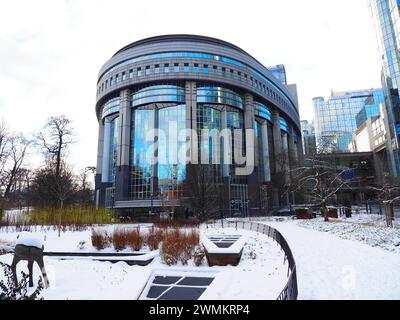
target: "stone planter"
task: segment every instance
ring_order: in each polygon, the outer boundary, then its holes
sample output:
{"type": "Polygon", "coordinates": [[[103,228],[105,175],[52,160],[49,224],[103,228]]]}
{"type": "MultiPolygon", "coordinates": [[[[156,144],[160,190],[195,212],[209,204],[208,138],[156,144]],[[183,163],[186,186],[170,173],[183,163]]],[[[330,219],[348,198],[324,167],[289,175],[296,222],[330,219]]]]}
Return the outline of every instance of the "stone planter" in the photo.
{"type": "Polygon", "coordinates": [[[203,236],[201,240],[204,247],[207,260],[210,267],[215,266],[225,266],[229,265],[236,266],[239,264],[243,251],[243,248],[246,242],[245,237],[235,236],[225,236],[215,236],[207,237],[203,236]]]}
{"type": "Polygon", "coordinates": [[[215,266],[225,266],[229,265],[236,266],[239,264],[242,254],[243,250],[241,250],[239,254],[233,253],[209,253],[206,249],[205,251],[207,260],[210,267],[215,266]]]}

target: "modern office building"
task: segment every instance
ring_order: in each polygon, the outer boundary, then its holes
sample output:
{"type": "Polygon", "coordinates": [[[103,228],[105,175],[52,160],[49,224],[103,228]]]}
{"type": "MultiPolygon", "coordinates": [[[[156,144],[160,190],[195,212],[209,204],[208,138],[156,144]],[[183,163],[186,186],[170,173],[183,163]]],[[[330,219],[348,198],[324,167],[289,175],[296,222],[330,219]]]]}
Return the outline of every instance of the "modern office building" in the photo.
{"type": "Polygon", "coordinates": [[[342,92],[333,92],[328,100],[325,101],[322,97],[313,98],[314,116],[314,123],[317,147],[324,149],[318,151],[325,152],[349,152],[348,147],[352,140],[353,133],[357,128],[357,117],[361,110],[368,107],[368,111],[367,118],[379,113],[379,104],[384,101],[382,89],[372,89],[368,90],[362,90],[342,92]]]}
{"type": "Polygon", "coordinates": [[[223,200],[229,210],[238,210],[244,214],[267,209],[279,205],[280,196],[274,184],[274,177],[281,170],[276,162],[277,156],[284,154],[288,160],[287,167],[303,156],[298,105],[286,85],[258,61],[242,49],[230,43],[209,37],[192,35],[166,35],[144,39],[130,44],[116,52],[103,66],[98,74],[97,89],[96,114],[99,125],[98,154],[96,181],[96,202],[98,206],[111,207],[133,213],[141,213],[168,205],[183,209],[190,164],[196,166],[216,150],[215,165],[215,178],[220,177],[223,200]],[[233,134],[226,140],[233,145],[244,146],[240,155],[227,148],[217,133],[224,130],[233,134]],[[243,168],[237,162],[237,157],[247,157],[246,167],[251,165],[250,157],[255,157],[254,166],[245,174],[240,174],[234,169],[243,168]],[[183,149],[186,162],[176,161],[177,150],[183,149]],[[203,141],[203,135],[208,129],[216,131],[217,139],[212,135],[203,141]],[[158,161],[161,154],[168,158],[167,162],[158,161]],[[234,135],[233,131],[245,133],[243,137],[234,135]],[[227,166],[227,159],[232,160],[227,166]]]}
{"type": "Polygon", "coordinates": [[[382,182],[385,175],[389,175],[391,166],[390,155],[391,157],[390,149],[391,145],[389,135],[389,125],[384,102],[380,106],[380,111],[379,115],[367,118],[365,122],[363,122],[353,134],[353,140],[349,146],[350,152],[372,152],[373,155],[377,181],[382,182]]]}
{"type": "Polygon", "coordinates": [[[302,120],[301,123],[302,138],[303,146],[303,151],[304,155],[308,155],[307,156],[315,154],[316,150],[316,144],[315,129],[313,123],[306,120],[302,120]]]}
{"type": "Polygon", "coordinates": [[[383,89],[385,94],[385,102],[387,113],[387,117],[389,125],[388,137],[391,145],[389,150],[390,156],[390,174],[394,176],[400,176],[399,136],[400,134],[400,96],[399,92],[400,84],[400,14],[399,8],[400,4],[398,0],[369,0],[369,6],[375,29],[382,66],[382,72],[381,76],[383,89]]]}

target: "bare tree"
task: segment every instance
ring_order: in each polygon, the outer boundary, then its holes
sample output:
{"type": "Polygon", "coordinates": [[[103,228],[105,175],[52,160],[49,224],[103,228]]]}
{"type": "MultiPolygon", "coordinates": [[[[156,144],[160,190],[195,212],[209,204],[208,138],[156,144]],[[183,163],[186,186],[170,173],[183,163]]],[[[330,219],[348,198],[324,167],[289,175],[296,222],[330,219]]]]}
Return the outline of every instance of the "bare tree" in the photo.
{"type": "Polygon", "coordinates": [[[12,135],[9,139],[9,149],[5,161],[2,174],[0,178],[1,179],[1,183],[4,188],[4,198],[7,198],[10,192],[14,191],[18,179],[22,172],[23,166],[29,146],[31,145],[31,141],[28,140],[21,135],[12,135]]]}
{"type": "Polygon", "coordinates": [[[309,195],[309,197],[313,203],[319,206],[326,222],[329,222],[328,209],[328,205],[336,196],[339,191],[346,187],[351,189],[352,176],[351,175],[352,171],[349,167],[344,167],[337,168],[327,161],[320,160],[317,153],[324,153],[325,148],[330,145],[330,142],[325,141],[321,141],[318,146],[317,151],[311,158],[305,159],[304,165],[291,170],[292,178],[292,182],[287,187],[288,192],[294,191],[296,192],[300,191],[309,195]]]}
{"type": "Polygon", "coordinates": [[[37,138],[45,154],[47,160],[54,165],[55,169],[55,176],[58,178],[62,169],[61,167],[64,160],[63,158],[66,150],[70,144],[74,143],[74,132],[71,126],[71,121],[64,115],[60,115],[62,116],[50,117],[44,127],[44,130],[37,135],[37,138]]]}
{"type": "Polygon", "coordinates": [[[214,174],[213,166],[211,165],[198,164],[200,165],[189,165],[187,177],[185,185],[185,195],[184,202],[186,206],[199,216],[200,220],[206,220],[211,216],[216,214],[220,210],[222,210],[222,197],[221,193],[222,189],[218,180],[218,176],[214,174]]]}
{"type": "Polygon", "coordinates": [[[400,202],[400,178],[390,177],[386,174],[384,180],[381,185],[375,186],[370,186],[369,189],[375,191],[377,195],[378,199],[382,204],[384,208],[385,212],[386,223],[387,227],[393,227],[394,209],[394,205],[396,202],[400,202]]]}

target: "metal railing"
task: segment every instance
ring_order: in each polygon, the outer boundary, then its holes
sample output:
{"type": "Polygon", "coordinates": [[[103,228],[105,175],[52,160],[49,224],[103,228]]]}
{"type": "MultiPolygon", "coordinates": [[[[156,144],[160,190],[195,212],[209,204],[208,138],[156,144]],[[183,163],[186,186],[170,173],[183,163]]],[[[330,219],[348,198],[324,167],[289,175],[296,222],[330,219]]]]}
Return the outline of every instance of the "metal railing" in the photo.
{"type": "MultiPolygon", "coordinates": [[[[297,300],[298,294],[297,275],[296,270],[296,266],[294,258],[291,250],[286,240],[280,232],[274,228],[262,223],[253,222],[247,221],[241,221],[228,221],[224,222],[228,225],[234,224],[235,228],[240,228],[246,230],[258,232],[263,234],[271,238],[278,243],[278,244],[285,253],[285,262],[288,261],[288,280],[285,286],[277,298],[277,300],[297,300]]],[[[222,223],[221,219],[219,222],[222,223]]]]}

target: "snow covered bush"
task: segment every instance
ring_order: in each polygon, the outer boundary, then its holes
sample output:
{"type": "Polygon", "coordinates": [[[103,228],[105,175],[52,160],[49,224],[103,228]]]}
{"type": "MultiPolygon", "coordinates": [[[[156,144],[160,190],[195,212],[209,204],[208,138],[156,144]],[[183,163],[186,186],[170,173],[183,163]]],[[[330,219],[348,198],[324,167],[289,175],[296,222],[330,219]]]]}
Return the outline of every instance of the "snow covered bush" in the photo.
{"type": "Polygon", "coordinates": [[[203,262],[205,256],[205,252],[203,246],[197,245],[194,251],[194,264],[197,266],[201,266],[203,262]]]}
{"type": "Polygon", "coordinates": [[[106,248],[110,246],[111,242],[111,240],[109,236],[106,231],[104,231],[92,229],[92,233],[91,238],[92,244],[96,249],[101,250],[106,248]]]}
{"type": "Polygon", "coordinates": [[[3,273],[5,277],[6,281],[0,280],[0,300],[37,300],[41,291],[43,290],[44,286],[41,278],[39,279],[37,287],[33,293],[28,294],[28,286],[29,282],[28,280],[29,276],[22,271],[22,279],[16,284],[15,284],[13,275],[12,270],[10,266],[1,262],[0,263],[0,267],[3,269],[3,273]]]}
{"type": "Polygon", "coordinates": [[[133,249],[135,251],[140,251],[142,248],[144,243],[144,239],[142,235],[140,233],[139,229],[137,230],[132,230],[127,232],[127,245],[133,249]]]}

